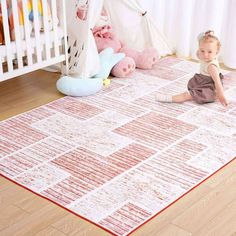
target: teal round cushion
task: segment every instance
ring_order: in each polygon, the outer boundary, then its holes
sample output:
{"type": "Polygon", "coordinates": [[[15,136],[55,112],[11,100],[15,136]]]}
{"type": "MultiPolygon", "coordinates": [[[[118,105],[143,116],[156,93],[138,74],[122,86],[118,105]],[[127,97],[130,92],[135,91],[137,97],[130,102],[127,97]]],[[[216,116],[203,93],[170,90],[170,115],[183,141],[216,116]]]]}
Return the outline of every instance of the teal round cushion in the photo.
{"type": "Polygon", "coordinates": [[[99,78],[88,78],[84,79],[80,78],[76,78],[68,76],[63,76],[57,81],[56,85],[57,89],[62,93],[66,95],[73,96],[88,96],[96,93],[103,88],[103,79],[99,78]]]}

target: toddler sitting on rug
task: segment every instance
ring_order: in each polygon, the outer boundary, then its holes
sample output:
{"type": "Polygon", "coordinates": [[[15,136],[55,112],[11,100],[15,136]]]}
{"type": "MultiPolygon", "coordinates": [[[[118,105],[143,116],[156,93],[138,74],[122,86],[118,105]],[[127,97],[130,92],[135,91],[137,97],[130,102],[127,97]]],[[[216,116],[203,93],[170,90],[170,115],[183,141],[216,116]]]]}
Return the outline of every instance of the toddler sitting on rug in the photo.
{"type": "Polygon", "coordinates": [[[187,101],[192,100],[199,104],[214,102],[217,96],[222,106],[227,106],[228,103],[226,99],[224,94],[222,80],[223,76],[220,72],[219,64],[217,60],[217,56],[219,52],[221,45],[219,39],[215,36],[213,31],[209,30],[204,33],[201,33],[198,38],[199,42],[199,48],[197,52],[197,56],[200,61],[200,73],[194,75],[194,77],[190,79],[187,86],[188,90],[186,92],[172,96],[173,95],[156,94],[155,99],[160,102],[168,102],[181,103],[187,101]]]}

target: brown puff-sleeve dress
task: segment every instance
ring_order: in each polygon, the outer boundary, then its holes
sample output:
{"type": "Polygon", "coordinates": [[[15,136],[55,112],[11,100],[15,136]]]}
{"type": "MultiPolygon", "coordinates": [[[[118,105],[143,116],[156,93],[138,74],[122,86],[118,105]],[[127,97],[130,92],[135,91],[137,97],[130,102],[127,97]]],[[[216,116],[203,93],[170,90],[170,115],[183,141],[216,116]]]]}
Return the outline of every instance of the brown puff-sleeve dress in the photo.
{"type": "MultiPolygon", "coordinates": [[[[207,103],[214,102],[216,98],[216,90],[214,82],[207,70],[208,66],[212,64],[216,66],[218,68],[218,72],[220,69],[218,61],[216,59],[207,63],[201,62],[200,67],[200,72],[199,74],[195,74],[189,81],[187,86],[190,94],[195,102],[201,104],[207,103]]],[[[223,75],[219,72],[219,73],[219,75],[222,83],[223,75]]]]}

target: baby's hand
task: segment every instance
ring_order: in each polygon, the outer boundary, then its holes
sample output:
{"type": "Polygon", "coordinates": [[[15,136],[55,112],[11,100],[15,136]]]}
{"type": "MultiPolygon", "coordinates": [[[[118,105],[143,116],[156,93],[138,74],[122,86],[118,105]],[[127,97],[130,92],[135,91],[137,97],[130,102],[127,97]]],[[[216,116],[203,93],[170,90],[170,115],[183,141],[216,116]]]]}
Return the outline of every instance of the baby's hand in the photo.
{"type": "Polygon", "coordinates": [[[220,102],[223,106],[227,106],[228,104],[228,102],[224,95],[223,94],[218,96],[220,102]]]}

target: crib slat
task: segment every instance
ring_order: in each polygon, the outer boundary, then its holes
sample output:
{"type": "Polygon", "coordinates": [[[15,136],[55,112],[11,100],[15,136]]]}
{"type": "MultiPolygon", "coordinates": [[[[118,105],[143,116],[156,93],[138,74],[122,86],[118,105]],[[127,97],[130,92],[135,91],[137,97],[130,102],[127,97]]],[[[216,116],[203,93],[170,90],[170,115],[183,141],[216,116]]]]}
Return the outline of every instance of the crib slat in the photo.
{"type": "MultiPolygon", "coordinates": [[[[8,71],[10,72],[13,71],[13,59],[11,50],[11,46],[10,33],[9,33],[10,31],[8,22],[8,18],[7,11],[2,10],[3,27],[4,31],[5,44],[6,50],[8,71]]],[[[1,0],[1,8],[3,9],[7,9],[7,7],[6,0],[1,0]]]]}
{"type": "Polygon", "coordinates": [[[55,57],[58,57],[59,55],[59,50],[58,35],[58,31],[57,24],[58,26],[57,10],[57,5],[55,0],[53,0],[52,2],[51,0],[52,12],[52,17],[53,25],[54,39],[53,41],[54,43],[55,57]]]}
{"type": "Polygon", "coordinates": [[[61,11],[60,19],[62,19],[61,24],[63,28],[63,32],[64,38],[63,37],[64,45],[64,52],[63,52],[65,55],[65,66],[62,66],[63,70],[64,68],[63,73],[66,75],[70,74],[69,73],[69,67],[68,58],[68,54],[67,47],[68,49],[67,35],[67,31],[66,14],[66,9],[65,0],[61,0],[60,4],[62,8],[61,11]]]}
{"type": "Polygon", "coordinates": [[[49,59],[51,57],[50,48],[50,44],[49,27],[50,9],[48,7],[47,0],[42,0],[43,14],[43,29],[45,36],[45,40],[44,44],[45,44],[46,55],[46,59],[49,59]]]}
{"type": "Polygon", "coordinates": [[[25,40],[26,45],[27,45],[26,49],[27,55],[27,63],[29,66],[33,64],[32,57],[32,47],[31,36],[30,38],[32,28],[31,23],[29,20],[29,13],[27,5],[27,0],[22,0],[23,13],[24,21],[25,40]]]}
{"type": "Polygon", "coordinates": [[[19,18],[18,7],[17,2],[14,0],[12,0],[13,19],[14,23],[14,33],[16,45],[16,54],[18,69],[22,68],[23,66],[22,53],[21,44],[22,42],[21,37],[23,37],[22,33],[24,33],[25,32],[20,32],[19,18]]]}
{"type": "Polygon", "coordinates": [[[33,18],[34,32],[36,43],[36,51],[37,63],[38,63],[42,61],[41,48],[40,32],[40,28],[39,26],[40,22],[39,21],[39,15],[38,4],[37,0],[32,0],[33,6],[33,18]]]}
{"type": "MultiPolygon", "coordinates": [[[[3,66],[1,56],[0,58],[0,78],[2,77],[3,73],[3,69],[2,64],[3,66]]],[[[1,82],[1,79],[0,80],[1,82]]]]}

